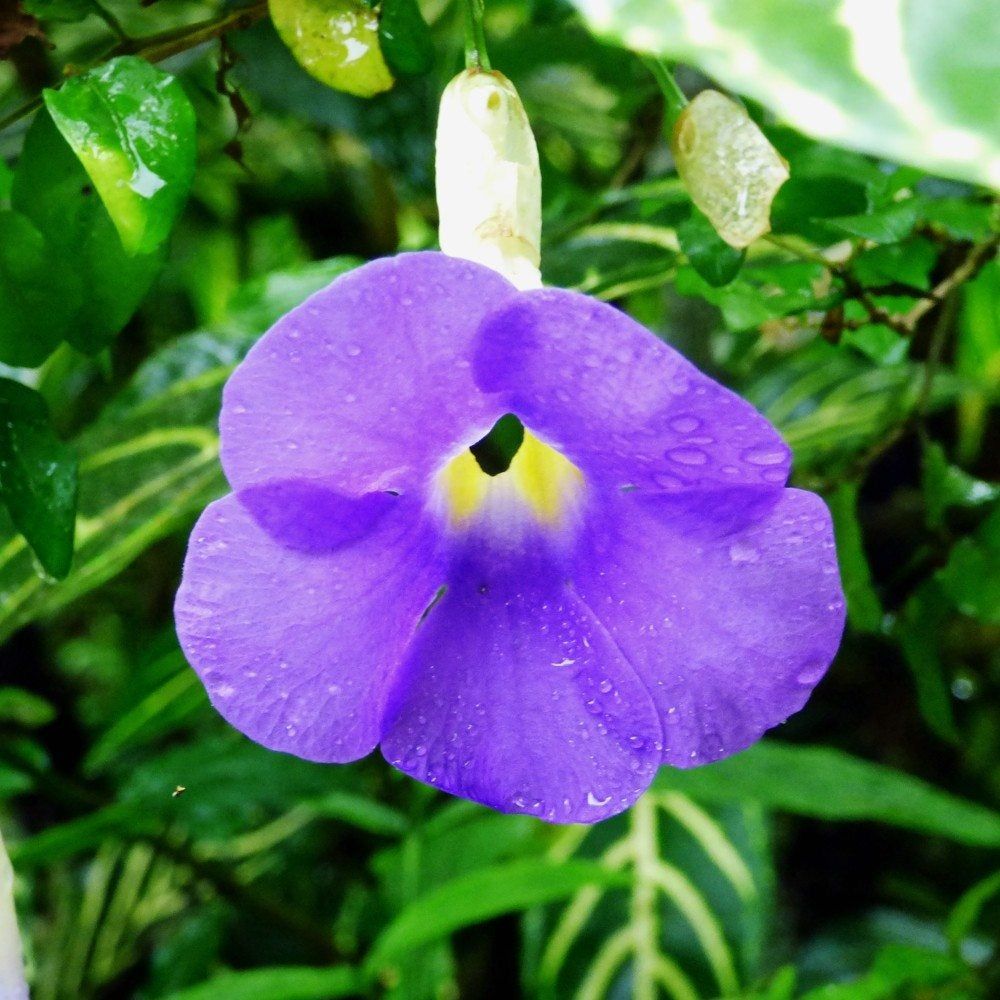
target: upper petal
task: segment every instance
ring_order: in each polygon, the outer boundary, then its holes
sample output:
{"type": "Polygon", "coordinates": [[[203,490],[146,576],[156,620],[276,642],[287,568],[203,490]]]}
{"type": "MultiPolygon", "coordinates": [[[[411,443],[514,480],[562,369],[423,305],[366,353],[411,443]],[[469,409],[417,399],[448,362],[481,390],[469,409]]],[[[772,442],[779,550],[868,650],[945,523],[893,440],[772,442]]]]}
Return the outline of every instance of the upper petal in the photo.
{"type": "Polygon", "coordinates": [[[651,692],[664,728],[663,761],[680,767],[705,763],[742,750],[803,706],[837,651],[845,616],[829,513],[819,496],[787,489],[769,513],[748,527],[719,538],[690,533],[664,498],[625,494],[601,524],[594,525],[573,579],[576,591],[605,626],[651,692]]]}
{"type": "Polygon", "coordinates": [[[341,277],[278,321],[249,353],[225,386],[221,422],[223,469],[235,489],[272,480],[318,479],[345,493],[404,487],[420,482],[442,457],[480,437],[504,411],[477,388],[470,369],[473,347],[481,322],[518,293],[505,279],[486,268],[437,253],[415,253],[377,260],[341,277]]]}
{"type": "Polygon", "coordinates": [[[327,499],[327,511],[337,507],[337,535],[320,535],[314,544],[306,544],[274,508],[288,498],[288,490],[250,494],[245,503],[232,494],[208,506],[193,531],[174,611],[183,652],[205,684],[214,706],[231,724],[262,745],[316,761],[343,762],[363,757],[377,745],[388,681],[442,579],[434,554],[434,536],[405,497],[390,497],[391,508],[379,497],[327,499]]]}
{"type": "Polygon", "coordinates": [[[594,822],[629,807],[650,783],[660,758],[660,726],[648,692],[593,615],[569,591],[546,558],[534,558],[527,550],[505,564],[494,559],[459,559],[449,573],[448,591],[422,624],[388,702],[382,750],[388,761],[417,779],[506,812],[529,813],[554,822],[594,822]]]}
{"type": "Polygon", "coordinates": [[[638,323],[614,308],[572,291],[546,289],[522,294],[485,323],[476,355],[476,375],[485,391],[501,394],[508,409],[516,413],[533,431],[566,454],[586,475],[615,487],[628,486],[652,492],[723,494],[730,489],[775,494],[787,480],[791,452],[770,423],[747,402],[709,378],[638,323]]]}

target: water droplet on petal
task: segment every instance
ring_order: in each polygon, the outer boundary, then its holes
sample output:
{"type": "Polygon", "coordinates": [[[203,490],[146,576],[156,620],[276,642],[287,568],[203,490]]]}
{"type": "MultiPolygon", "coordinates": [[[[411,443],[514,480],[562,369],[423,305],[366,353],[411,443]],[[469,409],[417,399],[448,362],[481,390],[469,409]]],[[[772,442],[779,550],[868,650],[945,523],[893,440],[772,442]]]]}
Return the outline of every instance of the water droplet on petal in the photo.
{"type": "Polygon", "coordinates": [[[676,463],[688,466],[700,466],[705,465],[708,461],[708,454],[699,448],[693,447],[678,447],[669,450],[666,454],[668,458],[676,463]]]}

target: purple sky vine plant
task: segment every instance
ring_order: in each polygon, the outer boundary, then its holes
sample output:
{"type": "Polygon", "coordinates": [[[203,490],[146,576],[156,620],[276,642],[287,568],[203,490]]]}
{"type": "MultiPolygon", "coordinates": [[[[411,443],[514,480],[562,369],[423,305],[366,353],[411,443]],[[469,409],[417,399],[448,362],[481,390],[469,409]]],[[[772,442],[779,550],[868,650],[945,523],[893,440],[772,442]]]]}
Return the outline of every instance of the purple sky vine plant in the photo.
{"type": "Polygon", "coordinates": [[[181,644],[223,717],[266,747],[322,762],[355,761],[379,746],[389,763],[421,781],[507,812],[525,812],[553,822],[593,822],[623,811],[646,790],[660,764],[690,768],[743,750],[803,706],[836,652],[845,619],[829,512],[817,495],[787,488],[791,451],[764,417],[619,310],[575,292],[538,287],[539,194],[537,152],[516,92],[501,75],[472,69],[446,90],[438,132],[438,187],[444,252],[411,253],[372,262],[338,279],[284,317],[260,340],[226,385],[221,416],[222,464],[234,492],[209,506],[193,531],[175,609],[181,644]],[[483,457],[511,426],[521,438],[492,466],[483,457]]]}

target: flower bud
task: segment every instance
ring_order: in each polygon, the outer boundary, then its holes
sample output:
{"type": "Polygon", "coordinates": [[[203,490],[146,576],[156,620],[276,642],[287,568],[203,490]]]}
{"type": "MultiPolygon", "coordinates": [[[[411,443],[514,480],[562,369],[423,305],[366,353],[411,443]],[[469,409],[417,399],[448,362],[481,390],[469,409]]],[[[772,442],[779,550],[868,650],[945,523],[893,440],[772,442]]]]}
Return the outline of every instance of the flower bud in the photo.
{"type": "Polygon", "coordinates": [[[540,287],[541,185],[537,148],[524,108],[513,85],[501,73],[467,69],[454,78],[442,94],[436,138],[436,186],[441,250],[447,254],[475,261],[495,269],[520,289],[540,287]]]}
{"type": "Polygon", "coordinates": [[[721,237],[734,248],[742,249],[770,230],[770,209],[776,193],[789,176],[788,165],[740,105],[713,89],[698,94],[683,110],[675,123],[671,139],[671,147],[679,174],[693,202],[709,219],[721,237]]]}

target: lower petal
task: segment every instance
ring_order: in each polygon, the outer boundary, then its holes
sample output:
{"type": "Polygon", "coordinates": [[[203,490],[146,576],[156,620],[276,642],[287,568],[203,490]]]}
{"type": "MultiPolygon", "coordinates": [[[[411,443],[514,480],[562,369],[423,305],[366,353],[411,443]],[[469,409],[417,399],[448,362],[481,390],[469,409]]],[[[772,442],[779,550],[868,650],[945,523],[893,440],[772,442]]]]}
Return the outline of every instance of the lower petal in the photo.
{"type": "MultiPolygon", "coordinates": [[[[262,745],[316,761],[343,762],[363,757],[377,745],[389,678],[403,658],[405,648],[442,578],[434,556],[434,538],[404,498],[390,498],[392,509],[373,512],[372,497],[337,504],[339,539],[321,538],[312,550],[274,515],[273,497],[250,496],[246,505],[234,494],[209,505],[193,531],[175,609],[178,633],[186,655],[203,680],[214,706],[231,724],[262,745]]],[[[283,490],[276,498],[293,495],[283,490]]]]}
{"type": "Polygon", "coordinates": [[[381,750],[392,764],[419,780],[506,812],[530,813],[552,822],[595,822],[629,807],[650,783],[660,759],[660,726],[649,694],[593,615],[571,595],[552,570],[529,562],[499,572],[470,561],[453,570],[448,591],[423,624],[390,696],[381,750]]]}
{"type": "Polygon", "coordinates": [[[816,494],[786,489],[775,506],[752,525],[720,537],[689,531],[667,499],[626,494],[591,536],[585,561],[574,575],[574,585],[581,598],[598,616],[651,692],[664,728],[663,761],[682,767],[705,763],[742,750],[803,706],[836,653],[843,627],[844,610],[829,512],[816,494]]]}

